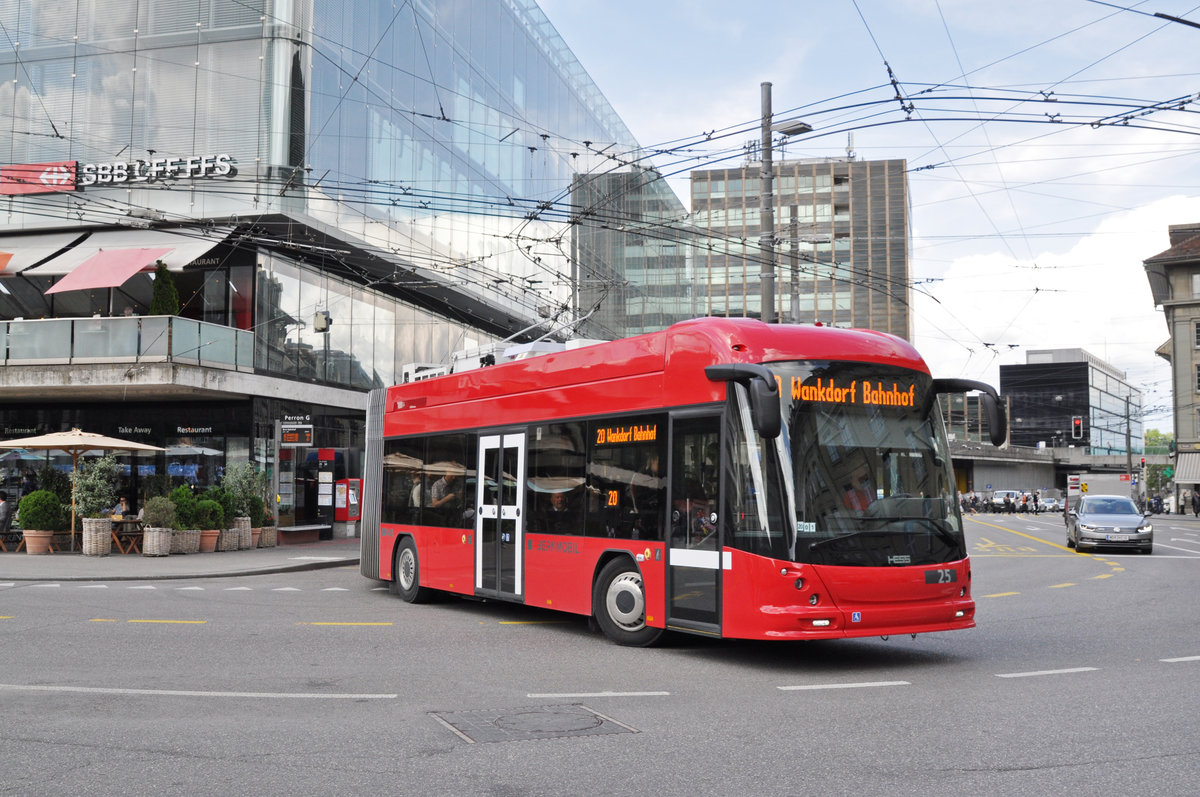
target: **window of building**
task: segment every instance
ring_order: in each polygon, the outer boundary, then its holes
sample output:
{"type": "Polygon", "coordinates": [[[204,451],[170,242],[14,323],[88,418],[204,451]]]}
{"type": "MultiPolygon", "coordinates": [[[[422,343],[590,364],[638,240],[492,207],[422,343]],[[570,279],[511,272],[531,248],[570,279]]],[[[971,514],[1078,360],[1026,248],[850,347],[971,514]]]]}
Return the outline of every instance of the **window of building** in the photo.
{"type": "Polygon", "coordinates": [[[1200,273],[1191,275],[1192,287],[1192,297],[1200,297],[1200,273]]]}
{"type": "Polygon", "coordinates": [[[1198,322],[1194,322],[1194,345],[1196,348],[1200,348],[1200,321],[1196,321],[1198,322]]]}

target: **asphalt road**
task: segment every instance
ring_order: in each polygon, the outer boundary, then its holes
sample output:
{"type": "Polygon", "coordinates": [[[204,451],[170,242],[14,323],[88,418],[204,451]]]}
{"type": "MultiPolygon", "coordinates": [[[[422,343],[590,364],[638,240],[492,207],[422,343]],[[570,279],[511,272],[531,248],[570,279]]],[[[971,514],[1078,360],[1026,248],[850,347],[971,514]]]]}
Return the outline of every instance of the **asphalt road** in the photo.
{"type": "Polygon", "coordinates": [[[423,606],[406,605],[350,568],[189,582],[21,583],[0,587],[0,793],[315,794],[385,792],[404,794],[998,794],[1191,794],[1200,780],[1200,631],[1200,521],[1158,517],[1154,555],[1080,555],[1066,549],[1062,518],[978,515],[967,520],[979,625],[973,630],[902,638],[777,644],[678,637],[658,649],[627,649],[610,644],[578,618],[518,606],[451,600],[423,606]]]}

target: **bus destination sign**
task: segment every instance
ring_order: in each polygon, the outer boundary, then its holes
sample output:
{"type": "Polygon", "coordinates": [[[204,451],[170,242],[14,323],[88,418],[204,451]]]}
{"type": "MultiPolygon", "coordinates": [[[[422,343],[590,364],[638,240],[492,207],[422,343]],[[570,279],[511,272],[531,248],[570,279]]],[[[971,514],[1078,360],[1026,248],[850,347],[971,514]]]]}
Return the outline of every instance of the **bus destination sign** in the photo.
{"type": "Polygon", "coordinates": [[[793,377],[791,384],[791,396],[794,401],[841,404],[913,407],[915,400],[915,385],[911,384],[902,385],[894,381],[886,387],[883,382],[866,380],[839,384],[836,379],[816,379],[815,384],[810,383],[798,377],[793,377]]]}
{"type": "Polygon", "coordinates": [[[624,426],[597,427],[595,431],[595,445],[619,445],[652,442],[658,440],[657,431],[658,425],[653,423],[624,426]]]}

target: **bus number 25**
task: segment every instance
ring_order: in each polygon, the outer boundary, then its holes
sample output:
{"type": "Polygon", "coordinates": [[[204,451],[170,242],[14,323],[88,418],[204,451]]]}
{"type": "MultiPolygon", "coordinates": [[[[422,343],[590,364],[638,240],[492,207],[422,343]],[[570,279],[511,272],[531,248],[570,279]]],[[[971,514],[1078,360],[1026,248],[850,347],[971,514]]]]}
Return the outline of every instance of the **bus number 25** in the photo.
{"type": "Polygon", "coordinates": [[[930,584],[944,584],[957,582],[957,570],[950,568],[938,568],[940,569],[928,570],[925,571],[925,583],[930,584]]]}

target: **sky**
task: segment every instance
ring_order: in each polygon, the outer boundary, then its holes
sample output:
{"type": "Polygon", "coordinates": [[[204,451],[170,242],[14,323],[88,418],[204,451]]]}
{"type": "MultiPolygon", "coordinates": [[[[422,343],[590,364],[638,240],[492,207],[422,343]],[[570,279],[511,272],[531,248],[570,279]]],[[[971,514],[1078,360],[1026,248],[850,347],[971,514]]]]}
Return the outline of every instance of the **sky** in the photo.
{"type": "Polygon", "coordinates": [[[1174,0],[1110,3],[1087,0],[795,0],[789,2],[745,0],[538,0],[546,15],[643,148],[664,151],[655,160],[687,203],[686,173],[760,137],[761,82],[771,81],[774,119],[804,119],[815,129],[786,143],[785,157],[844,157],[851,140],[857,159],[906,158],[909,170],[914,342],[938,377],[963,376],[999,385],[999,365],[1024,363],[1030,350],[1079,347],[1117,367],[1143,393],[1145,428],[1172,432],[1170,366],[1153,352],[1169,337],[1162,310],[1155,307],[1141,262],[1168,248],[1168,225],[1200,222],[1200,28],[1154,16],[1158,12],[1200,24],[1200,4],[1174,0]]]}

